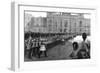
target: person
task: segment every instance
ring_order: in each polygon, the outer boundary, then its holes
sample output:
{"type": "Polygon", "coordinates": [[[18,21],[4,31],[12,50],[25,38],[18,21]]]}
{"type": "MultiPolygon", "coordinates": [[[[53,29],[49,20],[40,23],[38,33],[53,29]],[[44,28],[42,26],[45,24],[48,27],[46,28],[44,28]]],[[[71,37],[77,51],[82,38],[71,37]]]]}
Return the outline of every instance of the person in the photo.
{"type": "Polygon", "coordinates": [[[34,39],[32,42],[32,56],[36,57],[38,54],[38,43],[37,39],[34,39]]]}
{"type": "Polygon", "coordinates": [[[73,42],[73,50],[71,54],[70,55],[71,58],[73,59],[77,59],[78,46],[78,43],[77,42],[73,42]]]}
{"type": "Polygon", "coordinates": [[[47,51],[44,43],[42,42],[40,47],[39,54],[39,59],[43,53],[44,54],[46,58],[47,56],[47,51]]]}
{"type": "Polygon", "coordinates": [[[62,41],[62,45],[65,45],[65,39],[63,38],[60,40],[62,41]]]}
{"type": "Polygon", "coordinates": [[[88,54],[86,50],[87,49],[80,49],[77,54],[77,58],[80,59],[84,59],[88,58],[88,54]]]}
{"type": "Polygon", "coordinates": [[[90,58],[90,45],[91,47],[90,43],[90,41],[87,45],[88,49],[88,53],[87,51],[88,54],[88,58],[90,58]]]}
{"type": "Polygon", "coordinates": [[[28,41],[29,40],[25,39],[24,44],[24,56],[27,56],[27,47],[28,41]]]}
{"type": "Polygon", "coordinates": [[[40,43],[41,42],[38,38],[36,39],[35,48],[36,46],[35,51],[37,58],[39,55],[40,43]]]}
{"type": "Polygon", "coordinates": [[[36,56],[36,52],[35,51],[36,47],[35,46],[35,39],[33,39],[32,42],[32,56],[36,56]]]}
{"type": "Polygon", "coordinates": [[[85,59],[90,57],[90,52],[88,44],[86,40],[87,36],[86,32],[85,34],[84,32],[82,35],[83,40],[81,44],[81,47],[77,54],[79,60],[80,59],[85,59]]]}
{"type": "Polygon", "coordinates": [[[83,41],[85,41],[87,37],[87,34],[85,33],[82,34],[83,41]]]}
{"type": "Polygon", "coordinates": [[[32,39],[31,35],[28,39],[27,45],[28,57],[30,60],[32,57],[32,47],[31,49],[32,43],[32,39]]]}

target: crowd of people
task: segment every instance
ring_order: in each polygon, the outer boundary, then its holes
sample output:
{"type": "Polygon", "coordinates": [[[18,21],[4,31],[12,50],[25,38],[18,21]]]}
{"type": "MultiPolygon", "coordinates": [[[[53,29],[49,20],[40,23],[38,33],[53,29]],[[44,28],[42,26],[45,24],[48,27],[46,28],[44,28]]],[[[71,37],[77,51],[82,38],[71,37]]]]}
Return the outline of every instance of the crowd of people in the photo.
{"type": "MultiPolygon", "coordinates": [[[[40,37],[34,38],[33,39],[30,35],[28,39],[25,39],[24,43],[25,42],[24,44],[26,45],[24,46],[25,48],[24,54],[26,58],[26,56],[30,59],[32,59],[33,56],[37,58],[46,57],[48,57],[47,52],[47,43],[46,45],[44,41],[41,41],[40,37]]],[[[83,40],[80,45],[78,42],[74,42],[72,43],[73,49],[73,50],[69,56],[71,59],[85,59],[90,58],[90,42],[88,42],[86,41],[87,35],[88,34],[84,33],[82,35],[83,40]],[[81,45],[81,47],[78,46],[81,45]]],[[[64,42],[65,40],[64,39],[60,40],[64,42]]]]}
{"type": "Polygon", "coordinates": [[[29,56],[27,57],[31,59],[33,56],[36,57],[40,58],[43,53],[45,57],[47,57],[46,48],[46,47],[45,43],[38,38],[35,38],[35,39],[30,36],[26,41],[25,39],[25,55],[29,56]]]}

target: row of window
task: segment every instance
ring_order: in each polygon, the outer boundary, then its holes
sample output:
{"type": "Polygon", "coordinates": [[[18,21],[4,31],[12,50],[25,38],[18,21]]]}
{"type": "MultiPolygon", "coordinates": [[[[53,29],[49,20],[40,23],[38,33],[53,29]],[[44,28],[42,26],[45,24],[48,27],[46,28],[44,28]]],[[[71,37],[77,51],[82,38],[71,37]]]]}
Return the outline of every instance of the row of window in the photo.
{"type": "MultiPolygon", "coordinates": [[[[68,27],[68,21],[67,19],[64,23],[64,27],[68,27]]],[[[79,22],[79,27],[82,27],[82,21],[79,22]]],[[[57,27],[57,21],[54,21],[55,26],[57,27]]],[[[52,24],[52,20],[49,20],[49,24],[52,24]]],[[[60,25],[62,28],[62,21],[60,21],[60,25]]],[[[74,24],[76,25],[76,21],[74,24]]]]}

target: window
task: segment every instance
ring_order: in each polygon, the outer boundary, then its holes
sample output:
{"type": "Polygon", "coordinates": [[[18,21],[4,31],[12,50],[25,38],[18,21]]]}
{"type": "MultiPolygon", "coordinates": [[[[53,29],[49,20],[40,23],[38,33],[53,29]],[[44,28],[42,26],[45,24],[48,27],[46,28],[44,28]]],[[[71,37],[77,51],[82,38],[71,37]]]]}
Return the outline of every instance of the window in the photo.
{"type": "Polygon", "coordinates": [[[52,20],[50,18],[49,23],[52,24],[52,20]]]}
{"type": "Polygon", "coordinates": [[[66,30],[68,29],[64,29],[64,32],[68,31],[66,30]]]}
{"type": "Polygon", "coordinates": [[[35,25],[38,26],[39,26],[39,24],[35,25]]]}
{"type": "Polygon", "coordinates": [[[52,26],[53,25],[49,24],[49,31],[52,31],[52,26]]]}
{"type": "Polygon", "coordinates": [[[49,23],[49,28],[52,27],[51,23],[50,25],[49,23]]]}
{"type": "Polygon", "coordinates": [[[46,27],[47,25],[47,19],[45,18],[43,18],[43,27],[46,27]]]}
{"type": "Polygon", "coordinates": [[[62,29],[60,29],[60,32],[62,32],[62,29]]]}
{"type": "Polygon", "coordinates": [[[82,22],[81,20],[79,26],[82,27],[82,22]]]}
{"type": "Polygon", "coordinates": [[[75,23],[75,28],[76,26],[76,21],[75,23]]]}
{"type": "Polygon", "coordinates": [[[80,33],[82,31],[80,28],[80,33]]]}
{"type": "Polygon", "coordinates": [[[65,21],[65,24],[64,24],[66,28],[68,25],[68,21],[65,21]]]}
{"type": "Polygon", "coordinates": [[[62,21],[60,21],[60,26],[62,29],[62,21]]]}
{"type": "Polygon", "coordinates": [[[57,21],[55,21],[55,25],[54,26],[56,30],[57,28],[57,21]]]}

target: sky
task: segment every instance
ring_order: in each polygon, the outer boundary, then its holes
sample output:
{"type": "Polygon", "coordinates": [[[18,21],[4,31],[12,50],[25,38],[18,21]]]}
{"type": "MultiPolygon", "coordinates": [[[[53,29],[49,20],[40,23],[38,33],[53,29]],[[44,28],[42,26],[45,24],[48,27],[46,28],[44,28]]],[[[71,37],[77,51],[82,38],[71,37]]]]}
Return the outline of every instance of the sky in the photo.
{"type": "MultiPolygon", "coordinates": [[[[24,13],[30,14],[35,17],[46,17],[47,15],[47,13],[45,12],[26,12],[24,13]]],[[[84,18],[90,18],[90,15],[86,14],[85,13],[84,18]]]]}
{"type": "Polygon", "coordinates": [[[46,17],[47,15],[47,13],[45,12],[24,12],[30,14],[35,17],[46,17]]]}

